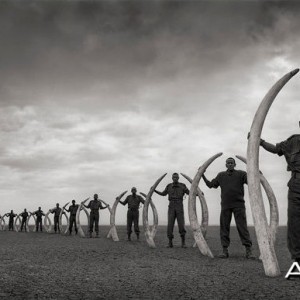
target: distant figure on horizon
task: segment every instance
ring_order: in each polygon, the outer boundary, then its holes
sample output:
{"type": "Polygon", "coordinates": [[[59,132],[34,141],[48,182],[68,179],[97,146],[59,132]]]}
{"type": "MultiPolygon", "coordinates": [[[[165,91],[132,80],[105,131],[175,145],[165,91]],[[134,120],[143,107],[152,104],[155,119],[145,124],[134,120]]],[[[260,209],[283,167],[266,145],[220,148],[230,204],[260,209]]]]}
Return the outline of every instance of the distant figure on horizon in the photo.
{"type": "Polygon", "coordinates": [[[72,205],[70,205],[68,209],[64,208],[66,211],[70,213],[69,220],[69,235],[73,234],[72,233],[73,224],[74,224],[76,236],[78,232],[76,221],[76,214],[79,207],[79,205],[74,203],[77,201],[73,200],[72,201],[72,205]]]}
{"type": "Polygon", "coordinates": [[[139,227],[139,209],[140,203],[144,204],[145,200],[140,196],[135,193],[137,193],[137,189],[133,186],[131,190],[132,194],[128,195],[124,201],[119,200],[120,203],[125,206],[127,203],[128,205],[127,218],[127,229],[128,241],[131,241],[132,225],[133,222],[134,224],[134,230],[136,234],[137,238],[138,241],[140,232],[139,227]]]}
{"type": "Polygon", "coordinates": [[[9,225],[8,227],[9,231],[13,231],[14,229],[14,218],[18,215],[14,213],[12,209],[10,213],[5,213],[7,214],[3,215],[9,217],[9,225]]]}
{"type": "Polygon", "coordinates": [[[29,215],[26,209],[24,209],[24,211],[19,215],[22,217],[21,226],[21,232],[23,231],[23,227],[26,233],[27,228],[26,225],[27,219],[29,215]]]}
{"type": "Polygon", "coordinates": [[[90,238],[92,238],[93,228],[95,228],[96,236],[97,238],[99,235],[99,209],[104,209],[108,207],[110,205],[103,206],[100,200],[98,200],[98,194],[94,194],[94,199],[90,201],[88,205],[83,204],[86,208],[90,208],[90,231],[89,229],[90,234],[90,238]],[[94,225],[95,223],[95,227],[94,225]]]}
{"type": "Polygon", "coordinates": [[[173,240],[174,236],[173,233],[175,221],[177,218],[177,221],[181,238],[181,244],[182,248],[186,248],[185,241],[185,233],[186,235],[184,216],[183,201],[183,197],[185,194],[189,195],[189,191],[185,184],[179,182],[179,177],[178,173],[173,173],[172,178],[173,182],[167,185],[164,191],[162,192],[155,190],[156,193],[162,196],[168,195],[169,202],[168,213],[168,223],[167,234],[169,241],[168,247],[171,248],[173,247],[173,240]]]}
{"type": "Polygon", "coordinates": [[[222,172],[218,173],[216,178],[211,181],[208,180],[204,174],[202,176],[206,184],[210,188],[221,188],[221,203],[220,226],[220,236],[223,249],[222,253],[218,256],[221,258],[229,258],[228,248],[230,244],[230,225],[233,213],[235,220],[237,229],[241,240],[246,249],[246,259],[252,259],[256,258],[252,254],[252,243],[247,226],[246,213],[244,197],[244,184],[247,184],[247,172],[240,170],[235,170],[236,163],[234,158],[231,157],[226,160],[226,166],[227,170],[222,172]]]}
{"type": "Polygon", "coordinates": [[[57,203],[55,208],[50,211],[53,215],[54,213],[54,231],[56,234],[58,230],[59,234],[61,230],[60,231],[60,226],[59,222],[60,214],[62,210],[59,206],[59,203],[57,203]]]}
{"type": "MultiPolygon", "coordinates": [[[[269,143],[262,139],[260,141],[260,145],[266,150],[271,153],[276,154],[280,156],[284,155],[287,163],[287,171],[291,171],[291,177],[288,183],[288,209],[287,230],[287,234],[288,248],[292,259],[299,263],[300,263],[300,134],[296,134],[291,136],[286,140],[276,144],[276,145],[269,143]]],[[[299,124],[300,127],[300,121],[299,124]]],[[[249,139],[249,133],[248,136],[249,139]]]]}
{"type": "Polygon", "coordinates": [[[44,212],[40,209],[42,208],[40,206],[37,211],[33,212],[32,215],[36,215],[36,232],[38,232],[39,227],[40,229],[41,233],[43,231],[42,228],[42,216],[45,216],[44,212]]]}

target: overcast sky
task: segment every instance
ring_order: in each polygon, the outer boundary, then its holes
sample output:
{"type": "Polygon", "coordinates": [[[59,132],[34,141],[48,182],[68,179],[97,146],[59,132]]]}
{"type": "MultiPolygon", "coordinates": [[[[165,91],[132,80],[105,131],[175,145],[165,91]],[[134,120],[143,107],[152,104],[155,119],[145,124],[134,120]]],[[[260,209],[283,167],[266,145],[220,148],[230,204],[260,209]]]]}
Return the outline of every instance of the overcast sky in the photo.
{"type": "MultiPolygon", "coordinates": [[[[173,172],[184,172],[192,178],[201,164],[217,152],[225,153],[207,169],[207,177],[211,179],[225,169],[225,159],[236,154],[246,155],[247,137],[256,109],[266,93],[279,78],[300,65],[300,3],[283,1],[172,1],[115,1],[109,2],[51,1],[0,1],[0,132],[1,136],[0,155],[0,214],[13,210],[20,213],[24,208],[35,210],[40,205],[45,212],[58,202],[62,205],[73,199],[80,201],[98,192],[100,198],[111,204],[117,195],[135,185],[139,191],[147,192],[159,176],[168,171],[167,177],[157,189],[161,190],[169,183],[173,172]]],[[[262,135],[268,142],[277,143],[299,131],[300,89],[300,78],[297,74],[284,88],[277,97],[266,120],[262,135]]],[[[260,150],[260,166],[275,192],[280,208],[280,224],[286,224],[288,174],[284,158],[260,150]]],[[[210,224],[219,224],[220,190],[210,190],[200,181],[200,187],[205,194],[210,212],[210,224]]],[[[166,224],[168,199],[155,195],[153,199],[159,214],[159,224],[166,224]]],[[[126,223],[126,208],[118,207],[117,224],[126,223]]],[[[101,211],[101,224],[109,224],[109,212],[101,211]]],[[[247,203],[248,223],[253,223],[249,204],[247,203]]],[[[185,202],[186,223],[188,223],[187,196],[185,202]]],[[[237,162],[237,169],[246,169],[242,162],[237,162]]],[[[248,201],[248,188],[244,190],[248,201]]],[[[181,176],[181,181],[189,185],[181,176]]]]}

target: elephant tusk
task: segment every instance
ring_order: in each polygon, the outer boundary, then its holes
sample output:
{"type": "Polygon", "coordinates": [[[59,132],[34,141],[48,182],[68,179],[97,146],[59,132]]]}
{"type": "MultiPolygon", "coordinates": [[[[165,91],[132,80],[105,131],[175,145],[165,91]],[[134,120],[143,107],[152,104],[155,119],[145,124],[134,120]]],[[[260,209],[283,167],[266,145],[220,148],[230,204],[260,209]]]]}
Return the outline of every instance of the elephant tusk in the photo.
{"type": "MultiPolygon", "coordinates": [[[[197,189],[197,194],[199,198],[201,206],[202,215],[201,228],[202,233],[204,238],[206,237],[207,229],[208,226],[209,214],[206,199],[205,200],[204,194],[198,186],[197,189]]],[[[191,183],[192,183],[193,180],[188,176],[182,173],[180,173],[185,179],[191,183]]]]}
{"type": "Polygon", "coordinates": [[[81,203],[76,213],[76,222],[79,236],[81,237],[85,237],[85,234],[81,226],[80,221],[80,214],[81,210],[85,210],[84,211],[86,214],[88,221],[88,225],[89,223],[89,214],[87,210],[83,205],[84,204],[86,204],[84,203],[90,199],[88,198],[81,202],[81,203]]]}
{"type": "Polygon", "coordinates": [[[56,209],[54,208],[52,209],[50,209],[46,214],[44,218],[44,227],[47,233],[51,233],[52,231],[52,225],[51,221],[49,217],[49,215],[53,209],[56,209]]]}
{"type": "Polygon", "coordinates": [[[150,248],[156,248],[155,243],[151,233],[149,224],[148,219],[148,212],[149,204],[151,201],[154,191],[159,184],[162,180],[167,174],[166,172],[165,174],[160,177],[150,189],[146,197],[146,198],[143,209],[143,223],[144,231],[147,243],[150,248]]]}
{"type": "MultiPolygon", "coordinates": [[[[26,224],[26,228],[28,228],[28,232],[30,232],[29,225],[29,221],[32,216],[34,220],[35,225],[36,223],[36,219],[35,215],[30,214],[30,215],[27,219],[26,224]]],[[[36,227],[34,224],[33,231],[34,233],[36,231],[36,227]]]]}
{"type": "Polygon", "coordinates": [[[198,170],[192,182],[189,195],[188,206],[188,211],[189,215],[190,225],[193,231],[194,237],[194,238],[201,253],[212,258],[214,257],[207,243],[202,234],[201,228],[198,222],[196,211],[196,203],[197,189],[201,178],[208,166],[217,158],[222,155],[222,153],[218,153],[206,161],[198,170]]]}
{"type": "Polygon", "coordinates": [[[126,191],[125,191],[119,195],[114,202],[114,203],[110,211],[111,212],[110,219],[110,229],[108,233],[107,238],[112,238],[114,242],[115,241],[119,241],[119,239],[116,228],[115,221],[116,209],[120,199],[128,192],[126,191]]]}
{"type": "Polygon", "coordinates": [[[20,225],[21,221],[20,218],[20,214],[18,215],[17,216],[14,223],[14,231],[19,232],[21,224],[20,225]],[[19,220],[19,226],[17,223],[19,220]]]}
{"type": "MultiPolygon", "coordinates": [[[[157,231],[158,223],[158,213],[153,201],[151,200],[153,199],[150,199],[150,203],[153,213],[153,225],[150,231],[152,237],[154,240],[157,231]]],[[[140,194],[145,198],[148,196],[146,194],[141,192],[140,194]]]]}
{"type": "Polygon", "coordinates": [[[64,209],[69,203],[68,201],[63,207],[61,210],[59,217],[59,227],[60,231],[63,235],[64,232],[64,234],[68,231],[69,225],[69,220],[68,216],[64,213],[64,209]],[[63,213],[67,221],[67,227],[65,232],[63,231],[62,222],[62,217],[63,213]]]}
{"type": "Polygon", "coordinates": [[[1,231],[4,231],[5,230],[5,226],[6,224],[4,218],[4,216],[0,216],[0,223],[1,231]]]}
{"type": "MultiPolygon", "coordinates": [[[[266,193],[270,206],[270,222],[269,226],[270,232],[270,236],[273,242],[274,244],[276,240],[277,231],[279,223],[279,216],[277,200],[272,188],[267,180],[264,175],[260,171],[260,181],[266,193]]],[[[236,157],[246,164],[247,164],[247,162],[246,158],[242,157],[243,156],[236,155],[236,157]]]]}
{"type": "Polygon", "coordinates": [[[281,79],[277,81],[265,96],[257,110],[253,120],[250,132],[250,136],[248,141],[247,154],[247,160],[248,186],[249,196],[256,234],[261,255],[265,273],[268,276],[273,277],[281,275],[272,239],[268,236],[270,235],[264,206],[262,198],[262,192],[260,187],[259,164],[259,150],[261,133],[266,116],[276,96],[283,87],[300,69],[296,69],[284,75],[281,79]]]}

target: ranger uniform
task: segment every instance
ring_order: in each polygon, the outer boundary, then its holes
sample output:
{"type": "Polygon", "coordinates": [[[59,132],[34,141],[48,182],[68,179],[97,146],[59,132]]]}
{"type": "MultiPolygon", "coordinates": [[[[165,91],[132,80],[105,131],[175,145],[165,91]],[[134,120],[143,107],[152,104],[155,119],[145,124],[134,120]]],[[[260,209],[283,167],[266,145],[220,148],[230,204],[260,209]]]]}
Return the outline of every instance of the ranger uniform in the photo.
{"type": "Polygon", "coordinates": [[[64,209],[68,212],[70,212],[69,221],[69,233],[71,236],[73,225],[74,223],[75,231],[76,235],[78,232],[76,221],[76,214],[79,207],[79,205],[77,204],[75,204],[75,200],[72,200],[72,205],[69,206],[69,209],[64,209]]]}
{"type": "Polygon", "coordinates": [[[185,184],[178,182],[179,178],[178,172],[172,175],[173,183],[168,184],[163,192],[155,191],[158,195],[164,196],[168,195],[169,204],[168,209],[168,224],[167,235],[169,239],[169,243],[168,247],[172,248],[173,244],[172,241],[174,237],[173,232],[175,222],[176,218],[177,220],[179,231],[182,241],[182,247],[185,247],[185,233],[186,235],[184,216],[183,202],[183,198],[185,194],[189,194],[189,190],[187,188],[185,184]]]}
{"type": "Polygon", "coordinates": [[[20,215],[22,217],[21,226],[21,232],[23,229],[24,226],[25,228],[25,232],[27,228],[26,229],[26,225],[27,219],[29,215],[26,209],[24,209],[24,213],[23,211],[20,215]]]}
{"type": "Polygon", "coordinates": [[[124,205],[128,204],[127,219],[127,230],[128,238],[129,242],[131,239],[132,227],[132,223],[134,223],[134,230],[136,234],[138,241],[139,239],[139,232],[140,234],[139,225],[139,209],[140,203],[145,204],[145,200],[141,197],[142,196],[136,195],[137,189],[134,187],[131,189],[132,195],[128,195],[126,199],[123,201],[119,200],[120,203],[124,205]]]}
{"type": "Polygon", "coordinates": [[[42,232],[42,216],[46,216],[45,215],[41,209],[41,207],[39,207],[39,209],[31,214],[36,215],[36,232],[38,232],[39,227],[41,232],[42,232]]]}
{"type": "Polygon", "coordinates": [[[210,182],[203,174],[203,178],[206,184],[210,188],[221,188],[221,203],[220,226],[220,238],[223,249],[223,253],[218,256],[221,258],[226,258],[229,256],[228,252],[228,248],[230,244],[230,225],[233,213],[235,220],[237,229],[242,243],[246,248],[246,258],[255,258],[252,255],[252,243],[247,226],[246,214],[244,196],[244,184],[247,184],[247,173],[244,171],[234,169],[235,165],[235,160],[232,158],[227,158],[226,163],[227,171],[221,172],[210,182]]]}
{"type": "Polygon", "coordinates": [[[291,172],[291,177],[287,185],[289,186],[288,195],[288,212],[287,229],[287,233],[288,247],[291,254],[292,259],[293,259],[300,263],[300,136],[299,134],[293,135],[286,140],[275,145],[273,145],[261,139],[260,144],[264,149],[272,153],[276,153],[280,156],[284,155],[287,163],[287,170],[291,172]]]}
{"type": "Polygon", "coordinates": [[[95,193],[93,201],[92,199],[87,206],[83,205],[87,208],[90,208],[90,237],[92,237],[92,234],[94,225],[95,223],[95,229],[96,235],[98,238],[99,232],[99,209],[104,209],[108,207],[108,204],[107,206],[103,206],[100,200],[98,200],[98,195],[96,194],[95,193]]]}
{"type": "Polygon", "coordinates": [[[57,230],[58,230],[59,234],[60,232],[59,220],[60,214],[62,210],[59,206],[58,202],[56,205],[56,208],[52,209],[51,212],[52,213],[54,214],[54,230],[56,234],[57,230]]]}
{"type": "Polygon", "coordinates": [[[11,212],[4,215],[9,217],[9,227],[8,225],[9,231],[12,230],[13,232],[14,228],[14,219],[17,215],[18,214],[14,214],[13,211],[12,209],[11,212]]]}

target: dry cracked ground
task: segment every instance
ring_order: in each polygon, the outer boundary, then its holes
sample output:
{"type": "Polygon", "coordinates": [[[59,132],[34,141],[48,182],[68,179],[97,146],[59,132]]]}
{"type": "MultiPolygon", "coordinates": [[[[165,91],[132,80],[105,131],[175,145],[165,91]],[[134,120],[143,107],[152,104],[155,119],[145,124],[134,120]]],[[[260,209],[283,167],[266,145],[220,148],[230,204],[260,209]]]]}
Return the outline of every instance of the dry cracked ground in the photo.
{"type": "MultiPolygon", "coordinates": [[[[231,236],[230,259],[212,259],[202,256],[197,248],[192,248],[193,240],[192,233],[188,229],[187,240],[187,249],[180,248],[180,239],[176,231],[175,247],[171,249],[165,247],[167,242],[166,233],[166,227],[160,226],[155,240],[157,245],[157,249],[149,249],[143,236],[138,243],[134,238],[132,242],[126,241],[126,228],[122,226],[118,227],[120,242],[114,242],[106,237],[109,228],[102,225],[100,238],[80,238],[76,236],[67,236],[43,233],[32,233],[0,232],[0,299],[7,299],[188,299],[300,299],[300,279],[286,280],[284,277],[291,265],[291,261],[286,244],[286,228],[282,226],[279,230],[276,245],[276,250],[282,274],[276,278],[269,278],[264,275],[263,267],[260,260],[245,260],[244,255],[244,249],[239,240],[236,228],[232,228],[231,236]]],[[[219,227],[210,227],[207,236],[208,243],[214,254],[218,255],[220,248],[219,227]]],[[[258,256],[258,249],[253,228],[249,228],[254,242],[254,252],[258,256]]]]}

